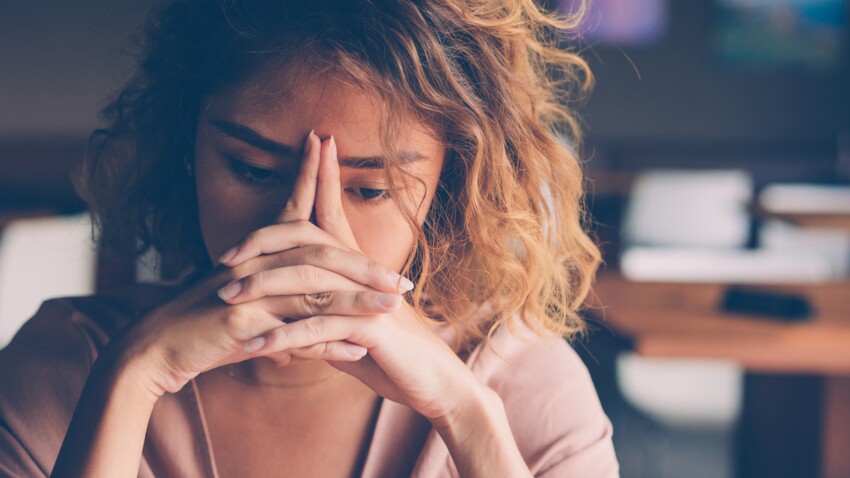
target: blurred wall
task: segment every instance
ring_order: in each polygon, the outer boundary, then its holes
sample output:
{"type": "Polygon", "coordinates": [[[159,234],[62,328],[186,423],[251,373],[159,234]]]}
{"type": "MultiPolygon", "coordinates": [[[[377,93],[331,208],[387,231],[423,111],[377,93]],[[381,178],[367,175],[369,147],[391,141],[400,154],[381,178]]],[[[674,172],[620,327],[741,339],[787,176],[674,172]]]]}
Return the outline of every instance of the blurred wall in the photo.
{"type": "MultiPolygon", "coordinates": [[[[670,25],[667,34],[658,45],[621,49],[597,46],[586,52],[598,80],[592,99],[582,109],[590,139],[596,143],[721,142],[833,142],[838,132],[850,129],[850,57],[835,71],[815,72],[789,68],[778,71],[749,70],[721,65],[710,49],[710,33],[716,14],[712,0],[670,0],[670,25]]],[[[149,9],[161,0],[80,0],[73,2],[34,0],[24,2],[0,1],[0,139],[23,136],[85,136],[97,123],[97,110],[132,71],[133,59],[121,53],[132,33],[141,25],[149,9]]]]}
{"type": "Polygon", "coordinates": [[[618,49],[599,45],[585,52],[598,81],[591,99],[582,109],[590,140],[597,144],[622,143],[730,143],[833,144],[839,131],[850,132],[850,50],[846,30],[842,64],[832,71],[811,71],[798,68],[784,68],[771,70],[724,65],[711,49],[711,31],[718,13],[713,0],[670,0],[670,22],[666,36],[656,45],[618,49]]]}
{"type": "Polygon", "coordinates": [[[49,137],[84,138],[98,123],[97,114],[106,99],[131,73],[134,59],[121,54],[122,48],[129,44],[131,33],[140,26],[155,0],[80,0],[72,1],[27,0],[0,2],[0,140],[49,137]]]}

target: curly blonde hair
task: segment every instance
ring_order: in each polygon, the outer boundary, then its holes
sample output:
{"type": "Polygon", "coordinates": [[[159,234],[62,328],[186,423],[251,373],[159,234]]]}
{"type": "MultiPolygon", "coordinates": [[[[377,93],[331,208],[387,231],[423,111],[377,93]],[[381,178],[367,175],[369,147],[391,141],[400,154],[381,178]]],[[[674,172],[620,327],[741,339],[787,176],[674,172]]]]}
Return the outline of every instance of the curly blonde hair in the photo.
{"type": "Polygon", "coordinates": [[[104,247],[132,248],[137,255],[151,246],[174,263],[201,271],[211,268],[200,234],[193,180],[184,173],[182,158],[192,157],[199,104],[208,95],[239,86],[293,60],[304,61],[368,91],[379,94],[385,105],[383,140],[390,152],[402,119],[412,116],[427,125],[446,145],[447,156],[436,195],[422,227],[411,222],[417,228],[418,243],[403,271],[418,283],[410,299],[423,315],[449,324],[459,331],[457,347],[484,339],[516,316],[535,332],[572,336],[584,328],[578,310],[588,294],[601,254],[584,229],[583,174],[578,149],[581,142],[580,126],[571,106],[591,88],[592,77],[584,59],[559,44],[562,33],[575,30],[584,10],[583,1],[573,15],[562,17],[542,10],[531,0],[318,0],[307,2],[272,0],[177,0],[154,14],[146,28],[139,72],[103,112],[109,126],[92,134],[90,151],[78,176],[78,190],[90,206],[104,247]],[[482,324],[469,319],[481,304],[492,305],[493,316],[482,324]]]}

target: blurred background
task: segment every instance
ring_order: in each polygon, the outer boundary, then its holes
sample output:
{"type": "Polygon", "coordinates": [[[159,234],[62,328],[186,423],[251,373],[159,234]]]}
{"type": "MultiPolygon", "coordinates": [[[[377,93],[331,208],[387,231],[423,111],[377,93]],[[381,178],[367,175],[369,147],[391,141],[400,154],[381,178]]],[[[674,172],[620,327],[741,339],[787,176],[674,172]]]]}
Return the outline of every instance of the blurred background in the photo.
{"type": "MultiPolygon", "coordinates": [[[[589,176],[587,202],[606,261],[587,312],[592,331],[574,345],[586,361],[615,430],[615,441],[624,477],[850,477],[850,319],[850,7],[847,0],[593,0],[580,35],[564,34],[564,45],[578,48],[590,62],[598,83],[590,99],[578,105],[587,135],[583,154],[589,176]]],[[[89,293],[117,284],[158,279],[149,262],[104,256],[93,247],[83,205],[74,195],[67,173],[83,155],[87,136],[98,124],[98,111],[131,73],[134,64],[132,36],[156,1],[82,0],[71,2],[38,0],[0,3],[0,346],[4,345],[44,298],[89,293]]],[[[572,12],[578,2],[549,0],[547,6],[572,12]]]]}

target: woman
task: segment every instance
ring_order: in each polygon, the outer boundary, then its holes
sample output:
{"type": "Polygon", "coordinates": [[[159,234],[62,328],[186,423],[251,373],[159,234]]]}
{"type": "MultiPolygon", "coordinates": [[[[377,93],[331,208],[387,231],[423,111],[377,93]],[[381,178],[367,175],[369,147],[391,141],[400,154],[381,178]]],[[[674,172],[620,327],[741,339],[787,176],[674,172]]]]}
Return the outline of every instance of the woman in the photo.
{"type": "Polygon", "coordinates": [[[589,82],[585,62],[553,46],[555,29],[576,25],[544,15],[531,1],[377,1],[182,0],[164,6],[150,21],[140,72],[106,110],[109,127],[96,133],[78,185],[101,229],[101,244],[153,247],[172,268],[189,272],[177,285],[137,285],[109,295],[48,301],[1,354],[0,390],[0,471],[11,476],[453,476],[617,476],[610,428],[584,367],[563,339],[583,328],[576,311],[586,295],[600,256],[580,226],[581,169],[575,152],[559,140],[558,130],[577,145],[577,122],[562,105],[589,82]]]}

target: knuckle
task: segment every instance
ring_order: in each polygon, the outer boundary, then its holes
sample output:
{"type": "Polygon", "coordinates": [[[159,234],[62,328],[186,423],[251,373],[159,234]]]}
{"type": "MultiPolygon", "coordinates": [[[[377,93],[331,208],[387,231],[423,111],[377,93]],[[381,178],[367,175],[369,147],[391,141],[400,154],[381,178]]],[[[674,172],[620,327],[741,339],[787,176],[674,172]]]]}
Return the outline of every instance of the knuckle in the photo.
{"type": "Polygon", "coordinates": [[[299,198],[294,193],[287,201],[284,207],[284,212],[294,212],[300,210],[300,205],[299,198]]]}
{"type": "Polygon", "coordinates": [[[330,246],[324,245],[317,245],[312,248],[311,254],[314,259],[320,263],[324,263],[329,261],[333,259],[334,251],[330,246]]]}
{"type": "Polygon", "coordinates": [[[271,272],[267,270],[256,273],[253,276],[253,282],[257,292],[263,293],[267,293],[270,289],[271,283],[272,281],[271,276],[271,272]]]}
{"type": "Polygon", "coordinates": [[[390,315],[386,314],[374,314],[367,322],[367,327],[375,331],[380,331],[387,330],[390,326],[394,325],[393,322],[394,322],[390,315]]]}
{"type": "Polygon", "coordinates": [[[327,343],[317,343],[304,348],[305,351],[310,355],[314,357],[319,357],[327,355],[329,348],[327,343]]]}
{"type": "Polygon", "coordinates": [[[329,307],[333,300],[333,293],[328,291],[329,292],[322,292],[311,294],[307,294],[303,296],[305,310],[308,315],[317,315],[327,310],[329,307]]]}
{"type": "Polygon", "coordinates": [[[367,262],[367,270],[369,274],[375,277],[386,275],[386,271],[384,265],[374,260],[370,259],[367,262]]]}
{"type": "Polygon", "coordinates": [[[335,347],[332,343],[326,342],[321,343],[317,344],[318,353],[322,356],[333,356],[335,349],[337,349],[340,347],[335,347]]]}
{"type": "Polygon", "coordinates": [[[305,320],[301,322],[305,330],[305,334],[312,340],[316,340],[320,338],[324,335],[325,327],[323,322],[316,319],[310,320],[305,320]]]}
{"type": "Polygon", "coordinates": [[[258,254],[264,253],[272,248],[277,237],[276,228],[275,224],[270,226],[266,226],[256,230],[252,233],[254,248],[258,254]]]}
{"type": "Polygon", "coordinates": [[[251,313],[246,307],[238,306],[232,306],[227,308],[227,311],[223,318],[224,325],[229,334],[235,337],[240,338],[244,337],[249,332],[251,317],[251,313]]]}
{"type": "Polygon", "coordinates": [[[296,256],[289,251],[285,250],[269,255],[263,257],[264,260],[259,267],[265,270],[283,268],[292,265],[296,256]]]}
{"type": "Polygon", "coordinates": [[[261,241],[263,233],[261,229],[250,232],[243,242],[243,246],[251,249],[256,248],[261,241]]]}
{"type": "Polygon", "coordinates": [[[372,305],[373,301],[374,294],[370,292],[358,292],[354,294],[352,306],[355,311],[359,311],[370,310],[372,305]]]}
{"type": "Polygon", "coordinates": [[[296,276],[302,283],[307,284],[316,284],[320,281],[320,276],[318,268],[308,265],[300,265],[296,267],[296,276]]]}
{"type": "Polygon", "coordinates": [[[287,332],[286,331],[286,327],[277,327],[269,332],[267,335],[268,344],[267,347],[277,349],[282,348],[286,341],[287,332]]]}
{"type": "Polygon", "coordinates": [[[274,362],[276,366],[280,368],[285,367],[292,363],[294,357],[289,353],[282,353],[275,356],[276,357],[271,357],[274,362]]]}

